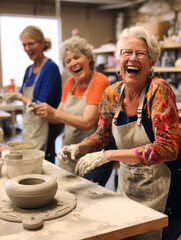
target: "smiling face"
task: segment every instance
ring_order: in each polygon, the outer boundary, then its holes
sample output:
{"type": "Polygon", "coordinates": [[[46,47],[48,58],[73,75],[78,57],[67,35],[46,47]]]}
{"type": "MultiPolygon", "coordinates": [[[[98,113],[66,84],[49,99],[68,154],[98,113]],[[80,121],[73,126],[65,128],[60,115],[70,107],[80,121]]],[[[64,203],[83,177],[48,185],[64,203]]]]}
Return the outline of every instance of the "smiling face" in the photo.
{"type": "Polygon", "coordinates": [[[84,83],[89,82],[91,73],[90,64],[91,59],[89,56],[89,58],[80,52],[78,51],[79,52],[70,51],[70,50],[66,52],[65,63],[66,68],[69,70],[69,71],[79,83],[84,83]]]}
{"type": "Polygon", "coordinates": [[[21,39],[24,50],[32,61],[39,61],[39,59],[42,59],[44,46],[45,46],[45,42],[44,41],[40,42],[35,40],[31,38],[29,38],[21,37],[21,39]]]}
{"type": "Polygon", "coordinates": [[[131,84],[132,87],[136,86],[136,87],[140,86],[141,87],[145,85],[145,82],[147,78],[148,72],[150,71],[153,64],[150,58],[148,53],[147,55],[148,49],[146,42],[142,39],[136,38],[138,37],[131,36],[126,39],[123,44],[122,49],[128,49],[133,50],[133,54],[129,57],[124,57],[121,53],[120,58],[120,59],[118,64],[121,71],[122,76],[123,80],[127,85],[131,84]],[[141,56],[141,59],[136,56],[140,56],[135,53],[135,51],[145,51],[146,55],[142,58],[141,56]]]}

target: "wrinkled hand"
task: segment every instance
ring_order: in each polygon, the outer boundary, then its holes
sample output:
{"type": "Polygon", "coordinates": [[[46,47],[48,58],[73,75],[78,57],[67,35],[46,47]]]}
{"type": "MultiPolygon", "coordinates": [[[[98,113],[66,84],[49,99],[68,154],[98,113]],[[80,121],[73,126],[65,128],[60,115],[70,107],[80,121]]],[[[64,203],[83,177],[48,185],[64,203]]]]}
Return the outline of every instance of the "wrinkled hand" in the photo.
{"type": "Polygon", "coordinates": [[[28,102],[26,105],[26,111],[30,113],[33,113],[35,108],[36,103],[34,102],[28,102]]]}
{"type": "Polygon", "coordinates": [[[105,156],[104,153],[103,149],[102,151],[93,153],[86,154],[86,155],[80,158],[77,164],[75,169],[75,173],[81,176],[83,176],[88,173],[88,172],[96,167],[97,167],[104,164],[105,163],[109,162],[105,156]]]}
{"type": "Polygon", "coordinates": [[[77,145],[75,144],[71,144],[73,145],[67,145],[62,148],[58,153],[57,155],[59,160],[59,161],[63,161],[68,163],[70,159],[71,160],[75,160],[77,154],[78,156],[79,152],[79,149],[77,145]]]}
{"type": "Polygon", "coordinates": [[[9,92],[8,92],[3,95],[3,99],[8,103],[10,103],[16,100],[20,100],[20,99],[22,95],[22,94],[13,90],[9,92]]]}

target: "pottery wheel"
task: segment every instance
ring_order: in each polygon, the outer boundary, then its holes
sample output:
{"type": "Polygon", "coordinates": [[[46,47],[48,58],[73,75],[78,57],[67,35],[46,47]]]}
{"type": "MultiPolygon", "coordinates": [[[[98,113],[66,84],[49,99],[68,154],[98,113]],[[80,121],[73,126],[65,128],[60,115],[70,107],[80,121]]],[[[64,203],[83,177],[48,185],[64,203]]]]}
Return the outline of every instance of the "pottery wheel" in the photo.
{"type": "Polygon", "coordinates": [[[15,222],[22,222],[25,228],[31,229],[35,229],[41,226],[42,225],[44,220],[49,220],[58,218],[63,216],[71,212],[76,206],[76,199],[74,194],[64,191],[57,191],[57,192],[54,199],[47,205],[41,208],[27,209],[23,209],[16,206],[11,202],[8,198],[0,199],[0,218],[4,220],[15,222]]]}

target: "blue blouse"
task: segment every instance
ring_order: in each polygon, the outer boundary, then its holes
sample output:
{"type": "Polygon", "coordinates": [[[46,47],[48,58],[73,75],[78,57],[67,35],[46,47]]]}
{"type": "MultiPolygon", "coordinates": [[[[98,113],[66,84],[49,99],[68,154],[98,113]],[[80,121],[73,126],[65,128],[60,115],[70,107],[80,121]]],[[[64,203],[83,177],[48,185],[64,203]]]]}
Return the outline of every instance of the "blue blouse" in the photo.
{"type": "MultiPolygon", "coordinates": [[[[52,107],[57,108],[59,104],[61,99],[62,89],[62,81],[59,69],[55,62],[50,59],[48,59],[48,60],[44,65],[42,68],[34,89],[32,102],[40,101],[41,102],[45,102],[52,106],[52,107]]],[[[30,69],[32,65],[30,65],[26,70],[24,77],[22,86],[20,91],[23,95],[23,87],[28,77],[28,74],[30,69]]],[[[26,85],[28,87],[32,86],[36,77],[37,74],[34,74],[33,71],[26,85]]]]}

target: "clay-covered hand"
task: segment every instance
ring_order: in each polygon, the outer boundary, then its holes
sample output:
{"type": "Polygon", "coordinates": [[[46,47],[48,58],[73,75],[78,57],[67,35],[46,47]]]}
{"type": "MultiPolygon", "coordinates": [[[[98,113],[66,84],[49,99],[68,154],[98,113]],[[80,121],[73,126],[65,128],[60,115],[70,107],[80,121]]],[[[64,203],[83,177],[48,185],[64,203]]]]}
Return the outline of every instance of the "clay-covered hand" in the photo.
{"type": "Polygon", "coordinates": [[[57,155],[59,160],[61,161],[68,162],[70,161],[68,160],[75,160],[77,154],[78,156],[79,152],[79,149],[77,145],[75,144],[71,144],[73,145],[67,145],[65,146],[59,151],[57,155]]]}
{"type": "Polygon", "coordinates": [[[3,95],[3,99],[8,103],[10,103],[16,100],[20,100],[20,99],[22,96],[22,94],[13,90],[11,90],[11,91],[6,93],[3,95]]]}
{"type": "Polygon", "coordinates": [[[35,108],[36,103],[34,102],[28,102],[26,105],[26,111],[30,113],[33,113],[35,108]]]}
{"type": "Polygon", "coordinates": [[[90,171],[99,166],[104,164],[105,163],[109,162],[107,158],[105,157],[104,150],[101,151],[93,153],[86,154],[86,155],[80,158],[77,164],[75,169],[75,173],[81,176],[83,176],[89,172],[90,171]]]}

